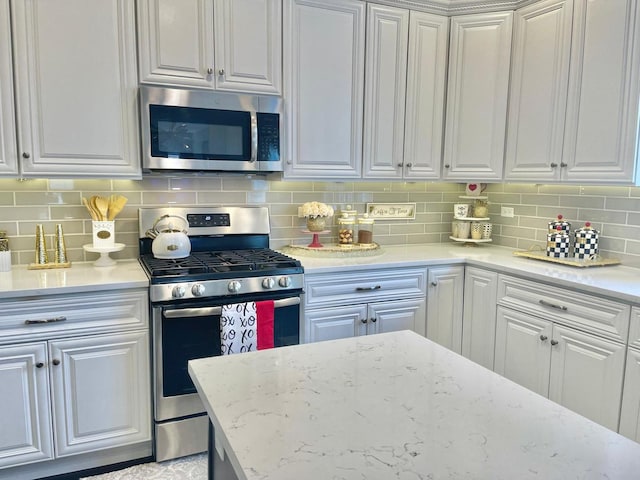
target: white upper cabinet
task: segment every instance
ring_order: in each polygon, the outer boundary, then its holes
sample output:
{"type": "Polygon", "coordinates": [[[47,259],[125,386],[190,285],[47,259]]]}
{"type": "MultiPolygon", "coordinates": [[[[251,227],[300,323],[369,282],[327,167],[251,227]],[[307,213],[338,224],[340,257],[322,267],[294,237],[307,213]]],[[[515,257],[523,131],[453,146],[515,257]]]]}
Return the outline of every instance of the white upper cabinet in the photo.
{"type": "Polygon", "coordinates": [[[451,17],[451,31],[443,174],[444,180],[501,180],[503,172],[504,150],[513,16],[512,11],[451,17]]]}
{"type": "Polygon", "coordinates": [[[271,94],[281,94],[282,66],[282,0],[141,0],[138,4],[139,49],[140,57],[139,66],[141,82],[166,85],[211,88],[222,90],[271,94]]]}
{"type": "Polygon", "coordinates": [[[137,86],[135,46],[135,9],[133,0],[15,0],[11,2],[13,43],[15,60],[15,95],[19,149],[23,176],[37,177],[137,177],[141,176],[137,108],[137,86]]]}
{"type": "Polygon", "coordinates": [[[326,178],[341,179],[360,178],[362,168],[362,151],[365,31],[365,3],[358,0],[287,0],[284,9],[284,33],[285,97],[288,102],[286,128],[289,160],[285,166],[285,178],[326,178]]]}
{"type": "Polygon", "coordinates": [[[406,106],[404,148],[404,178],[434,180],[441,178],[442,146],[444,131],[444,111],[445,101],[449,28],[449,18],[420,12],[411,11],[410,15],[406,99],[406,106]]]}
{"type": "Polygon", "coordinates": [[[545,0],[515,11],[514,31],[509,104],[507,143],[505,159],[505,180],[521,180],[556,181],[560,179],[564,163],[562,159],[563,138],[569,69],[573,0],[545,0]]]}
{"type": "Polygon", "coordinates": [[[0,175],[8,175],[15,176],[18,172],[17,152],[16,147],[15,114],[14,108],[11,48],[9,4],[9,0],[0,0],[0,175]]]}
{"type": "Polygon", "coordinates": [[[638,128],[638,111],[640,92],[640,2],[633,0],[575,0],[567,112],[563,157],[566,164],[564,178],[569,181],[588,181],[600,183],[629,183],[633,181],[637,152],[638,128]]]}
{"type": "Polygon", "coordinates": [[[364,170],[363,176],[367,178],[403,178],[403,159],[405,119],[405,101],[409,28],[409,10],[372,4],[368,4],[367,9],[365,108],[363,146],[364,170]]]}

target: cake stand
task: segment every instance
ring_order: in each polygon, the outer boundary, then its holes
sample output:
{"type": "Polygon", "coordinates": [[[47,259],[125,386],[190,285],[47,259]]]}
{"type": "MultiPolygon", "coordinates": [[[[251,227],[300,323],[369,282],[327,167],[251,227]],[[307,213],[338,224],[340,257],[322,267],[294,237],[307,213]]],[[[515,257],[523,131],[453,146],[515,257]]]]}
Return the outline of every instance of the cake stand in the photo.
{"type": "Polygon", "coordinates": [[[88,252],[95,253],[100,253],[100,257],[94,262],[94,266],[99,267],[103,267],[112,266],[116,264],[116,260],[110,258],[109,254],[113,252],[117,252],[123,250],[126,244],[120,243],[116,243],[111,247],[94,247],[93,244],[87,244],[83,245],[83,249],[88,252]]]}
{"type": "Polygon", "coordinates": [[[319,242],[319,235],[322,234],[330,233],[332,231],[328,230],[316,231],[302,230],[303,233],[309,233],[313,234],[312,241],[308,246],[310,248],[322,248],[323,244],[319,242]]]}

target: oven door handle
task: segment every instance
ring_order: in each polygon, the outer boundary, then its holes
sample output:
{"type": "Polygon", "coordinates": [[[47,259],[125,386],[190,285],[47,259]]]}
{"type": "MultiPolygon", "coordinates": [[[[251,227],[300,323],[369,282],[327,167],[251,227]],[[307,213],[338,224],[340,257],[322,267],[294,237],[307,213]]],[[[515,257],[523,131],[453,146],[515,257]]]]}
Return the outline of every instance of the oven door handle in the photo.
{"type": "MultiPolygon", "coordinates": [[[[169,319],[178,318],[200,317],[209,316],[220,316],[222,312],[222,306],[216,306],[214,307],[206,307],[190,308],[166,310],[164,312],[164,317],[169,319]]],[[[278,308],[299,305],[301,302],[299,297],[293,297],[289,298],[274,300],[274,308],[278,308]]]]}

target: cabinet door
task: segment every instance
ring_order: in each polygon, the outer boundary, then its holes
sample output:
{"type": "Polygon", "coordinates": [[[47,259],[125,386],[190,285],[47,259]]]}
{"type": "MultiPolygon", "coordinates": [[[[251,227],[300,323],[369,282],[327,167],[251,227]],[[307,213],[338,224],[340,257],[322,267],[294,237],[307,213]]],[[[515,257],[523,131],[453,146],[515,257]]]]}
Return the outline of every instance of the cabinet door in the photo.
{"type": "Polygon", "coordinates": [[[625,345],[612,342],[565,327],[556,324],[553,329],[552,343],[559,342],[552,346],[549,398],[554,401],[592,420],[613,430],[618,429],[625,360],[625,345]]]}
{"type": "Polygon", "coordinates": [[[550,343],[552,331],[552,323],[526,314],[514,311],[498,306],[497,311],[496,340],[496,348],[494,368],[495,372],[541,395],[548,397],[551,362],[550,343]]]}
{"type": "Polygon", "coordinates": [[[426,337],[456,352],[461,354],[462,336],[462,318],[464,275],[464,267],[444,267],[440,268],[429,268],[428,275],[428,289],[427,320],[426,337]]]}
{"type": "Polygon", "coordinates": [[[444,130],[444,114],[449,26],[449,18],[420,12],[410,11],[409,44],[407,74],[406,109],[404,149],[404,177],[412,179],[439,179],[441,175],[443,134],[444,130]]]}
{"type": "Polygon", "coordinates": [[[0,347],[0,403],[0,467],[29,463],[53,458],[53,451],[47,367],[46,347],[44,343],[37,343],[4,347],[0,347]]]}
{"type": "Polygon", "coordinates": [[[15,119],[13,85],[10,27],[9,0],[0,0],[0,176],[15,176],[18,172],[18,168],[16,144],[15,119]]]}
{"type": "Polygon", "coordinates": [[[640,443],[640,350],[629,348],[627,355],[623,394],[620,422],[619,433],[640,443]]]}
{"type": "Polygon", "coordinates": [[[368,333],[383,333],[402,330],[411,330],[424,336],[425,332],[426,308],[426,299],[421,298],[419,299],[410,299],[379,303],[370,304],[368,312],[368,333]]]}
{"type": "Polygon", "coordinates": [[[462,355],[489,369],[493,369],[494,365],[495,346],[497,298],[497,273],[467,266],[465,270],[464,287],[463,324],[462,331],[462,355]]]}
{"type": "Polygon", "coordinates": [[[215,0],[214,7],[215,28],[216,88],[220,90],[243,91],[271,94],[280,94],[282,74],[282,0],[215,0]]]}
{"type": "Polygon", "coordinates": [[[307,343],[344,338],[349,338],[358,335],[364,335],[367,331],[367,320],[368,318],[366,305],[350,305],[342,307],[330,307],[317,310],[309,310],[305,311],[305,329],[307,333],[303,343],[307,343]]]}
{"type": "Polygon", "coordinates": [[[446,119],[443,177],[448,180],[458,179],[469,180],[502,180],[510,59],[513,12],[500,12],[452,17],[446,119]]]}
{"type": "Polygon", "coordinates": [[[22,157],[23,176],[80,176],[137,177],[141,175],[140,160],[135,43],[135,2],[131,0],[14,0],[11,4],[16,73],[16,93],[19,147],[22,157]]]}
{"type": "Polygon", "coordinates": [[[573,0],[545,0],[520,9],[515,12],[513,50],[509,98],[508,131],[505,159],[505,180],[559,181],[563,163],[562,157],[563,139],[569,69],[569,62],[573,0]]]}
{"type": "Polygon", "coordinates": [[[403,178],[403,141],[404,133],[408,38],[409,34],[409,10],[372,4],[368,4],[367,11],[365,106],[363,156],[365,178],[403,178]]]}
{"type": "Polygon", "coordinates": [[[138,20],[139,74],[141,83],[157,83],[167,85],[202,87],[213,88],[215,75],[214,76],[213,0],[138,0],[138,20]]]}
{"type": "Polygon", "coordinates": [[[289,152],[284,174],[289,178],[360,178],[362,168],[362,153],[365,23],[365,3],[358,0],[287,0],[284,12],[284,64],[287,69],[285,77],[285,97],[289,99],[287,125],[289,152]]]}
{"type": "Polygon", "coordinates": [[[575,0],[567,113],[564,148],[564,159],[567,164],[565,179],[572,181],[588,181],[602,183],[632,183],[637,155],[638,113],[640,88],[640,2],[633,0],[575,0]]]}
{"type": "Polygon", "coordinates": [[[51,360],[51,379],[57,456],[60,457],[140,442],[151,438],[150,415],[150,394],[151,386],[149,360],[149,340],[147,331],[92,336],[49,342],[49,356],[51,360]]]}

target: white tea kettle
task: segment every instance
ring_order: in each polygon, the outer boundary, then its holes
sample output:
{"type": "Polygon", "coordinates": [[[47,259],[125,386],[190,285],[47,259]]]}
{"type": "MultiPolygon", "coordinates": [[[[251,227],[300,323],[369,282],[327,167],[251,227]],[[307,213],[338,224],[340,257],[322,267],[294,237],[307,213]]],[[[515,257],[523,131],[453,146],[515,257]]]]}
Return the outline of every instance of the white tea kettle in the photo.
{"type": "Polygon", "coordinates": [[[152,251],[155,258],[164,259],[178,259],[188,257],[191,251],[191,243],[187,234],[188,224],[187,220],[182,217],[175,215],[164,215],[154,222],[153,228],[146,232],[149,237],[153,238],[152,247],[152,251]],[[184,228],[180,229],[172,219],[177,219],[183,223],[184,228]]]}

